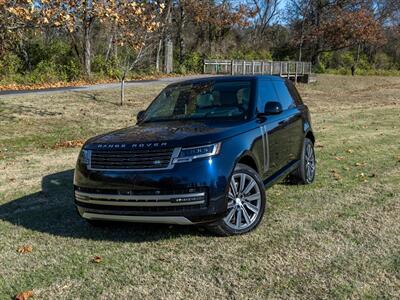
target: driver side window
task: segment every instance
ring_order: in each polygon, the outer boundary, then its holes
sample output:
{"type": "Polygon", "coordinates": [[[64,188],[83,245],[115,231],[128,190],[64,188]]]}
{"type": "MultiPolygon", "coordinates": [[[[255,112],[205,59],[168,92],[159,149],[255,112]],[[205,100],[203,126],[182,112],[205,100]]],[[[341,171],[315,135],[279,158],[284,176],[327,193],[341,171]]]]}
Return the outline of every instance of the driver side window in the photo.
{"type": "Polygon", "coordinates": [[[258,96],[257,107],[257,112],[261,112],[260,113],[264,112],[265,105],[267,102],[271,102],[273,101],[278,102],[279,100],[277,94],[273,85],[273,81],[269,80],[262,80],[264,81],[260,81],[258,96]]]}
{"type": "Polygon", "coordinates": [[[294,107],[295,105],[293,99],[290,94],[286,85],[284,81],[283,80],[281,81],[274,81],[274,85],[279,98],[279,102],[281,103],[283,111],[294,107]]]}

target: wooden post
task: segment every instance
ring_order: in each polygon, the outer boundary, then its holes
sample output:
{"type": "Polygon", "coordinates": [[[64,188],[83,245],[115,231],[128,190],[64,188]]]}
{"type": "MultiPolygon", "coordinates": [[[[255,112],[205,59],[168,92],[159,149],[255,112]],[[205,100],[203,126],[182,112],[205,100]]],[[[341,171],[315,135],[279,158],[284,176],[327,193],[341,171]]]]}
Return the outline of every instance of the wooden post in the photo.
{"type": "Polygon", "coordinates": [[[231,60],[231,75],[234,75],[234,60],[231,60]]]}
{"type": "Polygon", "coordinates": [[[270,63],[270,75],[273,75],[273,67],[274,63],[272,60],[270,63]]]}
{"type": "Polygon", "coordinates": [[[297,67],[298,63],[296,61],[295,63],[295,84],[297,84],[297,67]]]}
{"type": "Polygon", "coordinates": [[[264,67],[265,63],[263,60],[261,63],[261,75],[265,74],[264,73],[264,67]]]}
{"type": "Polygon", "coordinates": [[[245,71],[246,66],[246,62],[244,59],[243,64],[243,69],[242,72],[244,76],[246,73],[246,69],[245,71]]]}
{"type": "Polygon", "coordinates": [[[253,59],[251,63],[252,71],[252,75],[254,75],[255,71],[255,64],[253,59]]]}

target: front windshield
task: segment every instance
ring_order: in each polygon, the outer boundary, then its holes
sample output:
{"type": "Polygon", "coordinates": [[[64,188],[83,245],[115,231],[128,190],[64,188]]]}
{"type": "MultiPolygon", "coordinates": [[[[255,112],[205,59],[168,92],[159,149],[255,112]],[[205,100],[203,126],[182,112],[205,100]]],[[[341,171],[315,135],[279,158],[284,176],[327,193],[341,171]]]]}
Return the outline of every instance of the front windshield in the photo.
{"type": "Polygon", "coordinates": [[[217,118],[246,118],[248,111],[251,92],[251,81],[226,81],[222,82],[207,81],[203,82],[177,85],[164,89],[148,108],[144,116],[144,122],[158,121],[217,118]]]}

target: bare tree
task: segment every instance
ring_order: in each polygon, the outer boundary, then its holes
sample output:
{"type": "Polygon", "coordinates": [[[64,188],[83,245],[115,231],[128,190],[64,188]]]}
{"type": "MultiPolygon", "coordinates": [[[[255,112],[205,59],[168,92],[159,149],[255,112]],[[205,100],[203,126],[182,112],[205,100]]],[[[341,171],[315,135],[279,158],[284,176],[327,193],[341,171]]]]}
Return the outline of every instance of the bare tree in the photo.
{"type": "MultiPolygon", "coordinates": [[[[119,72],[118,78],[120,82],[120,106],[124,105],[125,101],[125,83],[128,75],[137,65],[144,57],[150,47],[144,43],[140,48],[133,51],[129,44],[124,47],[122,46],[119,52],[120,53],[119,64],[120,74],[119,72]]],[[[148,40],[145,37],[144,41],[148,40]]]]}
{"type": "Polygon", "coordinates": [[[278,15],[278,9],[281,0],[251,0],[247,3],[253,9],[255,14],[254,23],[255,28],[254,41],[259,41],[263,39],[267,28],[275,20],[278,15]]]}

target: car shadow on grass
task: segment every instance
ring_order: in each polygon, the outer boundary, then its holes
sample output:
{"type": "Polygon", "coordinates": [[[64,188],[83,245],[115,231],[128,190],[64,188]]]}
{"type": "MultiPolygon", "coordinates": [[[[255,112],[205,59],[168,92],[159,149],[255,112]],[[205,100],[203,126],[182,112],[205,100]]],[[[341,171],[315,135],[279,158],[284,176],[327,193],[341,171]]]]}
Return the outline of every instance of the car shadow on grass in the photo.
{"type": "Polygon", "coordinates": [[[51,174],[42,178],[42,191],[27,195],[4,204],[0,206],[0,219],[25,228],[31,230],[58,236],[99,240],[142,242],[176,238],[190,235],[194,236],[205,235],[209,233],[201,231],[199,227],[191,226],[174,226],[162,224],[110,223],[100,227],[94,227],[78,216],[75,207],[73,199],[73,170],[67,170],[62,172],[51,174]]]}

